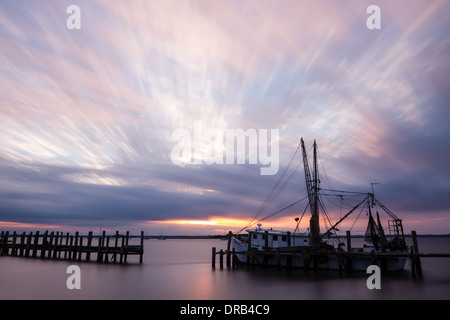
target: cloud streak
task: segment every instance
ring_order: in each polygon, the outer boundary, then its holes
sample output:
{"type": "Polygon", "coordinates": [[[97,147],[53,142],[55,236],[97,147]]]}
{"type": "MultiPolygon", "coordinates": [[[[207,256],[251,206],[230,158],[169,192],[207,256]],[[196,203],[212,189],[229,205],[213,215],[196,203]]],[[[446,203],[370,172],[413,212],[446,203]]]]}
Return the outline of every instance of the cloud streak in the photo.
{"type": "MultiPolygon", "coordinates": [[[[79,1],[82,15],[81,30],[71,31],[66,28],[66,9],[70,1],[4,1],[0,6],[0,222],[81,226],[120,225],[131,223],[148,227],[145,221],[176,220],[205,220],[209,217],[246,218],[252,215],[288,163],[302,135],[311,144],[314,137],[318,141],[326,178],[333,185],[367,192],[371,182],[382,182],[377,191],[384,201],[415,221],[422,221],[427,232],[446,232],[450,226],[448,211],[449,176],[449,109],[450,39],[448,35],[450,7],[446,1],[436,1],[426,4],[420,1],[381,1],[382,30],[366,29],[366,3],[351,0],[344,4],[334,1],[182,1],[79,1]],[[280,128],[280,169],[277,177],[260,177],[258,167],[250,165],[222,165],[176,166],[169,160],[174,143],[169,138],[177,128],[192,128],[195,121],[201,121],[205,126],[223,131],[234,128],[251,129],[280,128]]],[[[291,186],[286,188],[284,200],[292,198],[305,187],[300,166],[291,186]]],[[[303,208],[295,208],[289,213],[298,214],[303,208]]]]}

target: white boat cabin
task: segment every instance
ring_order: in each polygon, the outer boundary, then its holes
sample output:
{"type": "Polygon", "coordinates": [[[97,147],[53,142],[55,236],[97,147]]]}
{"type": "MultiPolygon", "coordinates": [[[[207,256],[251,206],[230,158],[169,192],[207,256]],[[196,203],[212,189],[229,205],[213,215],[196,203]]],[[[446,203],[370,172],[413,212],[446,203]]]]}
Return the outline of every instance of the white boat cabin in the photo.
{"type": "Polygon", "coordinates": [[[265,247],[272,248],[288,247],[297,246],[310,246],[310,235],[309,231],[304,233],[297,233],[291,234],[290,232],[273,230],[271,229],[262,229],[259,223],[257,229],[247,229],[248,235],[252,248],[256,248],[258,250],[264,250],[265,247]]]}

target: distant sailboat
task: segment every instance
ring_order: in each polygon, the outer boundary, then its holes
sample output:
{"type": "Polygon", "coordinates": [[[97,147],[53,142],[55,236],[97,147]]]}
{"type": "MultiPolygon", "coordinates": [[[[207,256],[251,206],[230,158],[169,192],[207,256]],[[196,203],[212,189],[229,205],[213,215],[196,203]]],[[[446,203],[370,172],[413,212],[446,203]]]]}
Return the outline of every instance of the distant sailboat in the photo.
{"type": "Polygon", "coordinates": [[[161,240],[166,240],[166,238],[167,237],[163,236],[163,229],[161,229],[161,235],[156,239],[161,240]]]}

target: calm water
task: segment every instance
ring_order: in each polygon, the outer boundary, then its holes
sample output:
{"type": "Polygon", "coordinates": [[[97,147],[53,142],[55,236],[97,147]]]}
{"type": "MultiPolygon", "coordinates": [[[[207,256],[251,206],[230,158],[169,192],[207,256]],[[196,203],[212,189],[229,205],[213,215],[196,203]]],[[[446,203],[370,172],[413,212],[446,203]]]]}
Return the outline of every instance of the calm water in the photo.
{"type": "MultiPolygon", "coordinates": [[[[366,286],[367,274],[357,273],[351,276],[333,271],[310,271],[269,268],[268,269],[243,267],[233,270],[225,268],[220,270],[217,263],[215,271],[211,267],[211,249],[214,245],[218,250],[226,247],[226,241],[216,240],[145,240],[144,264],[138,264],[138,256],[129,256],[129,265],[110,264],[106,265],[92,262],[57,261],[15,257],[0,257],[0,299],[160,299],[164,300],[229,299],[235,300],[262,299],[284,300],[301,299],[450,299],[450,258],[422,258],[424,276],[420,279],[411,279],[409,260],[404,271],[381,276],[381,290],[369,290],[366,286]],[[77,264],[81,269],[81,290],[68,290],[65,282],[69,276],[66,271],[70,264],[77,264]]],[[[419,238],[419,245],[421,252],[450,252],[450,238],[419,238]]],[[[355,239],[354,247],[361,240],[355,239]]]]}

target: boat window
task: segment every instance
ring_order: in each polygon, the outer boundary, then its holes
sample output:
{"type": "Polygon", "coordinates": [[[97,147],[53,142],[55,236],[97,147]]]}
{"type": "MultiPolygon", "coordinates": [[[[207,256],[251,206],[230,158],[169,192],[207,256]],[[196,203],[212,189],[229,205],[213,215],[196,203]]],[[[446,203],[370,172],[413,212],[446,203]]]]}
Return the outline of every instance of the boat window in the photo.
{"type": "Polygon", "coordinates": [[[282,235],[282,241],[286,241],[287,238],[286,235],[282,235]]]}
{"type": "Polygon", "coordinates": [[[273,235],[273,241],[278,241],[278,236],[277,235],[273,235]]]}
{"type": "Polygon", "coordinates": [[[257,234],[255,233],[251,234],[253,235],[253,239],[257,239],[257,234]]]}

